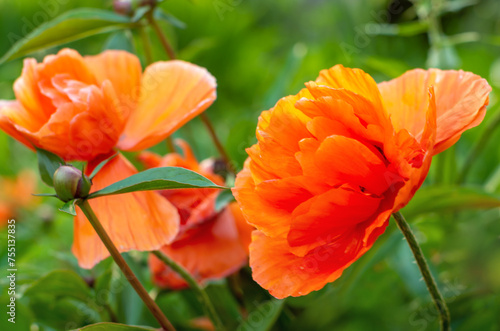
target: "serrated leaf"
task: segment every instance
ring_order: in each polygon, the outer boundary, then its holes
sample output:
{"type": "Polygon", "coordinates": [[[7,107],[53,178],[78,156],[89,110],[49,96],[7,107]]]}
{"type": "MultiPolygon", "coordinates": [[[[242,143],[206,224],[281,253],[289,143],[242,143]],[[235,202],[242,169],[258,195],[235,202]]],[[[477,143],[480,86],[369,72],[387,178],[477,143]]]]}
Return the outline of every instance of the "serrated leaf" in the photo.
{"type": "Polygon", "coordinates": [[[115,154],[110,157],[104,160],[98,164],[92,172],[90,176],[88,177],[91,179],[93,179],[102,168],[110,161],[119,154],[115,154]]]}
{"type": "Polygon", "coordinates": [[[246,320],[244,321],[238,326],[237,331],[250,331],[254,330],[265,331],[271,330],[274,324],[278,318],[282,310],[285,300],[272,299],[263,303],[257,307],[254,311],[250,312],[246,320]]]}
{"type": "Polygon", "coordinates": [[[422,214],[434,212],[455,212],[470,209],[484,209],[500,207],[500,196],[495,194],[489,193],[484,191],[480,188],[473,187],[451,186],[428,186],[420,189],[406,207],[402,209],[402,212],[408,219],[422,214]]]}
{"type": "Polygon", "coordinates": [[[41,295],[45,297],[70,297],[85,302],[91,298],[92,296],[91,290],[81,277],[73,271],[67,270],[56,270],[42,277],[35,282],[26,290],[24,295],[28,297],[32,296],[41,295]]]}
{"type": "Polygon", "coordinates": [[[115,13],[114,12],[88,8],[81,8],[66,12],[52,20],[41,25],[25,36],[17,36],[18,40],[0,60],[0,63],[38,51],[100,33],[112,31],[118,29],[130,27],[134,24],[129,18],[115,13]]]}
{"type": "Polygon", "coordinates": [[[171,14],[158,7],[157,7],[155,11],[154,12],[154,18],[160,20],[164,21],[172,25],[172,26],[176,27],[180,29],[185,29],[187,24],[183,22],[171,14]]]}
{"type": "Polygon", "coordinates": [[[224,189],[225,187],[218,186],[208,179],[197,173],[187,169],[178,167],[161,167],[151,169],[138,173],[104,188],[89,195],[88,199],[111,195],[115,195],[120,194],[139,191],[160,190],[186,188],[213,188],[224,189]]]}
{"type": "Polygon", "coordinates": [[[73,330],[95,331],[129,331],[127,330],[134,331],[138,331],[142,330],[143,331],[148,330],[146,331],[158,330],[153,328],[140,326],[133,326],[122,324],[112,323],[102,322],[104,323],[99,323],[82,327],[84,328],[75,329],[73,330]]]}
{"type": "Polygon", "coordinates": [[[49,186],[53,187],[53,176],[55,172],[61,165],[65,165],[64,160],[55,154],[52,153],[45,150],[39,149],[37,148],[38,167],[42,181],[49,186]]]}
{"type": "Polygon", "coordinates": [[[73,216],[76,216],[76,208],[75,206],[77,199],[66,202],[61,208],[58,209],[61,211],[69,214],[73,216]]]}

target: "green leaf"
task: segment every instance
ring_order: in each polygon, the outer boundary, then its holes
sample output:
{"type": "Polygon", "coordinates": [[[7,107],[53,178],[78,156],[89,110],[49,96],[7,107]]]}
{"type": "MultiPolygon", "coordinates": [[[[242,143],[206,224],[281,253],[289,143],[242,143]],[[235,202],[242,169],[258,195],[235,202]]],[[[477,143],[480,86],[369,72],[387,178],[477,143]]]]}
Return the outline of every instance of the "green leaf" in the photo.
{"type": "Polygon", "coordinates": [[[421,34],[427,32],[428,28],[428,21],[415,21],[413,22],[408,22],[397,24],[380,24],[370,23],[365,26],[365,31],[370,35],[376,35],[399,36],[412,36],[421,34]]]}
{"type": "Polygon", "coordinates": [[[57,298],[46,296],[36,296],[29,299],[29,308],[33,313],[37,324],[44,326],[43,330],[66,330],[91,323],[95,323],[99,322],[99,313],[87,305],[87,303],[93,304],[93,301],[90,297],[86,303],[67,297],[55,299],[57,298]]]}
{"type": "Polygon", "coordinates": [[[245,321],[244,321],[238,326],[237,331],[249,331],[253,330],[266,331],[271,330],[274,324],[278,318],[283,308],[285,300],[272,299],[259,305],[255,310],[250,313],[245,321]]]}
{"type": "Polygon", "coordinates": [[[87,326],[82,328],[76,329],[74,330],[96,331],[128,331],[128,330],[132,331],[137,330],[135,331],[145,330],[149,331],[153,330],[157,330],[158,329],[148,327],[138,326],[132,326],[123,324],[111,323],[103,322],[105,323],[99,323],[87,326]]]}
{"type": "Polygon", "coordinates": [[[402,211],[406,218],[411,218],[425,213],[438,212],[454,212],[471,209],[484,209],[500,207],[500,196],[495,194],[487,193],[480,188],[472,187],[450,186],[430,186],[420,188],[410,202],[402,211]]]}
{"type": "Polygon", "coordinates": [[[161,167],[151,169],[138,173],[104,188],[89,195],[88,199],[111,195],[115,195],[120,194],[138,191],[158,190],[187,188],[214,188],[223,189],[226,187],[218,186],[208,179],[197,173],[187,169],[178,167],[161,167]]]}
{"type": "Polygon", "coordinates": [[[76,201],[79,199],[75,199],[65,203],[61,208],[58,209],[61,211],[67,213],[73,216],[76,216],[76,206],[75,208],[76,201]]]}
{"type": "Polygon", "coordinates": [[[105,50],[113,49],[114,50],[124,50],[131,53],[135,53],[136,52],[134,43],[133,36],[130,30],[119,31],[115,32],[107,39],[103,48],[105,50]]]}
{"type": "Polygon", "coordinates": [[[110,157],[104,160],[98,164],[92,172],[90,176],[88,177],[91,179],[93,179],[102,168],[111,160],[119,154],[115,154],[110,157]]]}
{"type": "Polygon", "coordinates": [[[142,6],[137,9],[136,9],[132,18],[130,19],[134,22],[137,22],[141,20],[151,9],[151,7],[149,6],[142,6]]]}
{"type": "Polygon", "coordinates": [[[61,165],[65,165],[64,160],[55,154],[52,153],[45,150],[39,149],[37,147],[38,166],[41,178],[43,182],[52,187],[53,187],[53,176],[55,172],[61,165]]]}
{"type": "Polygon", "coordinates": [[[86,8],[82,8],[69,11],[57,17],[53,20],[42,24],[27,35],[23,37],[18,36],[19,39],[0,60],[0,63],[20,57],[33,52],[52,47],[96,34],[129,27],[134,24],[129,18],[109,11],[86,8]]]}
{"type": "Polygon", "coordinates": [[[230,189],[226,190],[224,190],[219,193],[216,199],[215,204],[215,211],[218,212],[225,208],[230,202],[234,201],[234,197],[230,189]]]}
{"type": "Polygon", "coordinates": [[[42,277],[35,282],[26,290],[24,295],[28,297],[41,295],[45,297],[70,297],[85,302],[91,298],[92,296],[91,290],[81,277],[73,271],[65,270],[56,270],[42,277]]]}
{"type": "Polygon", "coordinates": [[[57,199],[57,195],[56,194],[46,193],[33,193],[32,196],[43,197],[56,197],[57,199]]]}
{"type": "Polygon", "coordinates": [[[187,24],[183,22],[171,14],[158,7],[157,7],[154,12],[154,17],[155,19],[164,21],[170,24],[175,27],[179,28],[180,29],[185,29],[187,24]]]}

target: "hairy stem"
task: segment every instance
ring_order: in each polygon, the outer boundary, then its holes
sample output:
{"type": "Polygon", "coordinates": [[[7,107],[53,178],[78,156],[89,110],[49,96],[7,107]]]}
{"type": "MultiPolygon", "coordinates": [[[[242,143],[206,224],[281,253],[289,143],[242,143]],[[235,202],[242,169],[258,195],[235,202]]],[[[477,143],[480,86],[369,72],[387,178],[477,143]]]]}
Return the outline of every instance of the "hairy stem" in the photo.
{"type": "Polygon", "coordinates": [[[440,318],[441,331],[449,331],[451,330],[449,310],[443,297],[439,290],[437,285],[430,271],[422,251],[409,225],[402,214],[396,211],[393,215],[397,225],[405,237],[418,265],[429,292],[437,308],[440,318]]]}
{"type": "Polygon", "coordinates": [[[121,255],[95,214],[87,200],[81,200],[78,204],[98,235],[110,254],[125,276],[125,277],[137,293],[163,329],[167,331],[176,331],[173,326],[150,296],[146,290],[137,278],[124,259],[121,255]]]}

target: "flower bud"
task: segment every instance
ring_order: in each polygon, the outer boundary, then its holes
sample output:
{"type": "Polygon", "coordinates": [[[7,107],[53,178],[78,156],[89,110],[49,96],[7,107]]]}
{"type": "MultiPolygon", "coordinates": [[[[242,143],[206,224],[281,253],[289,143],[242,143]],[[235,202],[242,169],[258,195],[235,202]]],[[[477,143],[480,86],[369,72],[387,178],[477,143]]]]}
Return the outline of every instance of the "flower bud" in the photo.
{"type": "Polygon", "coordinates": [[[113,8],[116,13],[128,16],[132,15],[133,11],[133,4],[131,0],[114,0],[113,3],[113,8]]]}
{"type": "Polygon", "coordinates": [[[72,166],[60,166],[56,171],[53,178],[54,186],[57,195],[62,201],[66,202],[74,199],[81,198],[85,198],[89,194],[91,186],[91,180],[78,169],[72,166]]]}

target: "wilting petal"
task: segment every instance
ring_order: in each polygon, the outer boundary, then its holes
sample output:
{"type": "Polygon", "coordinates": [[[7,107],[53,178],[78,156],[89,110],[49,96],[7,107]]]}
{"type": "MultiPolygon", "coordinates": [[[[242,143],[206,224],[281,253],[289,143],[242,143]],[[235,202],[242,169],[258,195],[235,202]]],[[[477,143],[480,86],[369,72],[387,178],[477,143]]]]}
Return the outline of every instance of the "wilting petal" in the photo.
{"type": "Polygon", "coordinates": [[[109,50],[94,56],[86,56],[84,59],[87,64],[94,74],[99,85],[108,79],[114,88],[119,98],[120,103],[118,106],[127,117],[135,108],[140,95],[140,89],[142,70],[139,59],[133,54],[124,51],[114,50],[109,50]]]}
{"type": "MultiPolygon", "coordinates": [[[[175,207],[157,193],[149,191],[145,192],[137,192],[88,200],[91,206],[105,229],[120,252],[124,252],[132,250],[149,251],[158,249],[172,241],[178,233],[179,227],[179,216],[175,207]]],[[[81,267],[86,268],[91,268],[97,263],[109,255],[101,241],[81,210],[79,210],[75,218],[73,252],[77,258],[81,267]]],[[[92,191],[96,191],[117,181],[128,177],[138,172],[134,168],[122,155],[118,155],[106,164],[93,179],[92,191]]]]}
{"type": "Polygon", "coordinates": [[[419,140],[424,130],[428,105],[428,90],[430,86],[434,86],[436,99],[437,127],[437,135],[434,150],[434,154],[440,153],[455,143],[464,131],[477,125],[481,122],[485,114],[488,101],[488,95],[491,89],[486,80],[469,72],[448,70],[444,71],[436,69],[425,70],[415,69],[408,72],[397,78],[387,82],[380,83],[379,87],[386,109],[390,115],[394,126],[396,130],[406,129],[419,140]]]}
{"type": "Polygon", "coordinates": [[[216,99],[216,85],[215,78],[205,69],[186,62],[176,60],[167,62],[158,62],[151,65],[146,69],[142,77],[141,88],[141,96],[137,108],[130,116],[118,146],[123,150],[136,151],[150,147],[160,142],[184,124],[205,110],[216,99]]]}
{"type": "MultiPolygon", "coordinates": [[[[248,254],[248,248],[252,227],[246,224],[238,208],[227,206],[214,220],[204,223],[198,228],[193,230],[190,235],[169,245],[165,246],[160,250],[185,268],[199,281],[222,278],[236,271],[246,263],[248,254]]],[[[154,281],[161,286],[173,288],[182,288],[187,286],[184,280],[155,257],[151,255],[150,262],[154,281]]]]}

